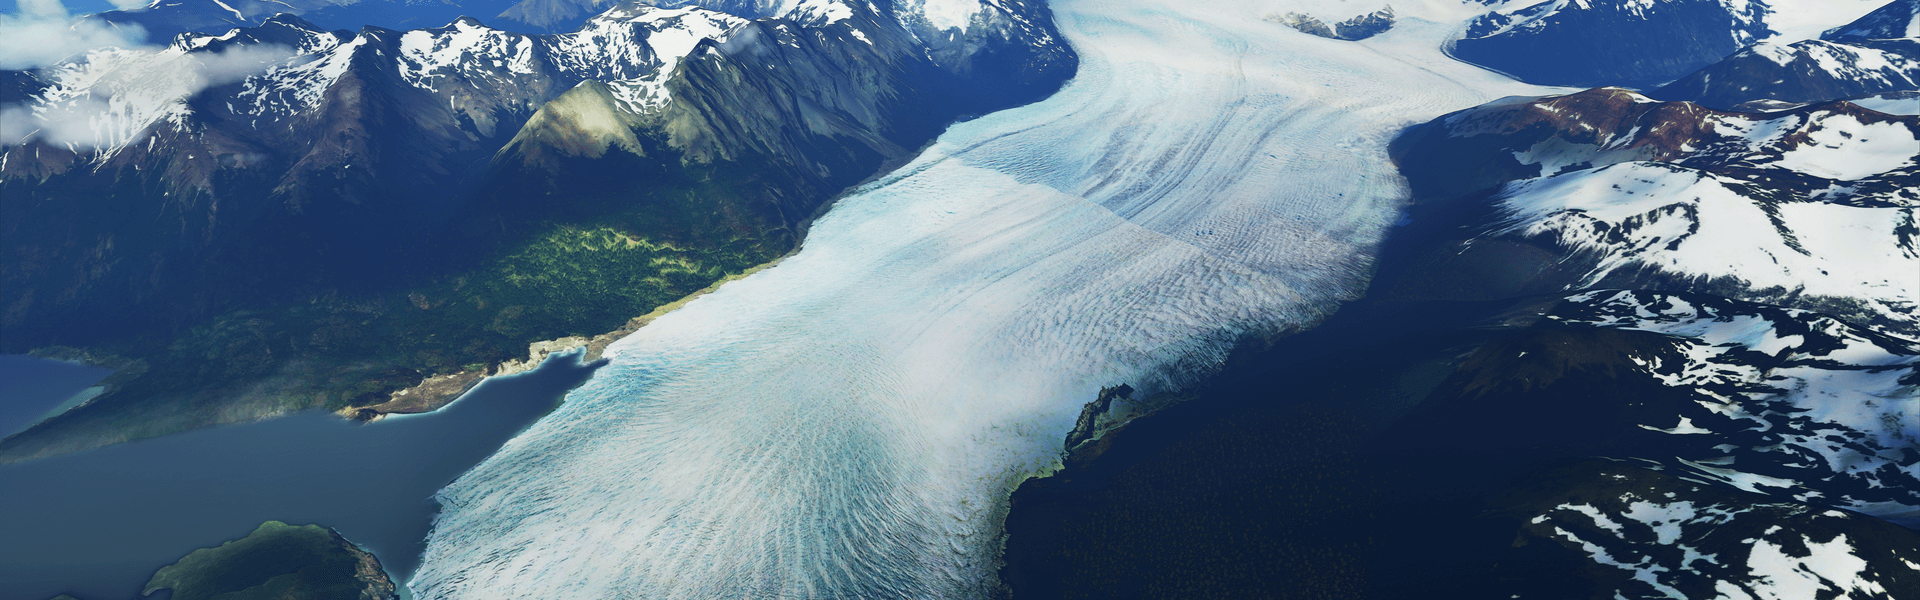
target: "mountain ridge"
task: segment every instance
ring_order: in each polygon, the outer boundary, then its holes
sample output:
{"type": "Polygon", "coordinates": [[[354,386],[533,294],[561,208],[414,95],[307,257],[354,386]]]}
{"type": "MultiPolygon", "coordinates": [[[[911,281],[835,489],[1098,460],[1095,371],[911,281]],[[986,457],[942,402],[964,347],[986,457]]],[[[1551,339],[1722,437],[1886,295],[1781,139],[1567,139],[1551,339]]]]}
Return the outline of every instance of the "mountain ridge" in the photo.
{"type": "MultiPolygon", "coordinates": [[[[46,119],[92,107],[88,98],[105,96],[125,116],[116,130],[41,131],[102,144],[97,150],[40,139],[0,147],[0,182],[11,213],[35,217],[8,221],[4,340],[8,352],[73,345],[152,364],[147,374],[45,425],[0,442],[9,460],[79,447],[60,438],[118,440],[134,396],[159,396],[158,405],[219,406],[226,396],[247,407],[217,418],[245,420],[301,407],[340,409],[381,402],[419,382],[520,359],[526,343],[614,331],[629,319],[787,252],[831,195],[914,151],[956,117],[1043,97],[1074,71],[1075,56],[1048,33],[1044,8],[1002,33],[975,32],[977,57],[942,65],[893,20],[850,4],[830,13],[749,21],[720,12],[629,3],[614,7],[571,34],[525,35],[492,29],[466,18],[436,29],[327,32],[293,15],[219,35],[185,34],[161,52],[107,51],[59,68],[32,108],[46,119]],[[136,221],[91,226],[65,197],[86,198],[87,211],[124,212],[120,205],[160,199],[177,233],[136,221]],[[208,80],[204,88],[155,85],[112,68],[203,73],[243,57],[246,74],[208,80]],[[204,343],[253,357],[221,368],[194,367],[191,349],[204,343]],[[633,270],[613,257],[633,252],[656,266],[633,270]],[[235,382],[278,381],[263,395],[235,382]],[[99,249],[66,245],[73,239],[100,239],[99,249]],[[356,375],[317,381],[328,367],[356,375]],[[542,271],[531,264],[554,260],[567,268],[542,271]],[[578,131],[586,113],[599,125],[578,131]]],[[[159,411],[140,420],[135,437],[171,431],[196,419],[159,411]]]]}

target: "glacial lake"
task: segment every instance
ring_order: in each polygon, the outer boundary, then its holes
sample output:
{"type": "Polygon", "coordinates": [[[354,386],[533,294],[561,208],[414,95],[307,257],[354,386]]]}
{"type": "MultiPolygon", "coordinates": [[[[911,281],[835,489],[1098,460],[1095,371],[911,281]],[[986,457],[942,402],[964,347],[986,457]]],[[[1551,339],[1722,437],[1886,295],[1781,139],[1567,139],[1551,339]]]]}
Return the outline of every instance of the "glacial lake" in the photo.
{"type": "MultiPolygon", "coordinates": [[[[580,364],[576,355],[553,359],[532,372],[490,379],[441,411],[358,425],[325,412],[301,413],[245,425],[208,428],[0,467],[0,560],[0,600],[46,600],[63,592],[84,600],[136,599],[152,573],[195,549],[242,537],[266,520],[326,525],[375,554],[399,584],[414,571],[435,511],[434,494],[557,405],[567,391],[585,381],[597,366],[580,364]]],[[[93,382],[62,369],[73,365],[43,361],[41,376],[6,380],[10,397],[28,380],[72,380],[67,396],[93,382]]]]}

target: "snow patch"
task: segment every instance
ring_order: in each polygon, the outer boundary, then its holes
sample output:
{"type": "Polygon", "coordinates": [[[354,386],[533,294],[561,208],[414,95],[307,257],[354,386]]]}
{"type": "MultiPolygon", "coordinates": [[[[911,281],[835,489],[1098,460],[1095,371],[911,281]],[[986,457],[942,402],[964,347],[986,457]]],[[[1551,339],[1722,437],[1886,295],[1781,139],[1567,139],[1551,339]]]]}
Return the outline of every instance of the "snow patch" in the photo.
{"type": "MultiPolygon", "coordinates": [[[[1812,202],[1768,203],[1744,196],[1737,180],[1662,163],[1623,163],[1597,169],[1509,183],[1496,201],[1506,223],[1492,234],[1545,238],[1598,260],[1579,286],[1595,287],[1616,271],[1648,268],[1701,279],[1732,277],[1754,290],[1777,288],[1805,294],[1855,299],[1890,319],[1910,323],[1920,302],[1920,288],[1911,275],[1920,271],[1920,256],[1899,243],[1902,227],[1913,227],[1916,209],[1905,207],[1863,207],[1812,202]]],[[[1835,154],[1862,158],[1852,166],[1832,165],[1855,172],[1889,165],[1895,158],[1863,151],[1844,150],[1835,154]]],[[[1813,154],[1794,162],[1806,169],[1834,158],[1813,154]]],[[[1900,131],[1875,128],[1873,136],[1896,140],[1900,131]]],[[[1858,134],[1855,139],[1864,143],[1872,138],[1858,134]]]]}
{"type": "Polygon", "coordinates": [[[1807,144],[1793,149],[1784,154],[1776,164],[1785,168],[1826,178],[1850,181],[1885,172],[1912,163],[1920,152],[1920,139],[1906,126],[1897,122],[1862,123],[1850,115],[1834,114],[1825,117],[1809,135],[1807,144]]]}
{"type": "Polygon", "coordinates": [[[1909,116],[1920,115],[1920,95],[1907,94],[1886,94],[1864,98],[1853,99],[1850,102],[1867,109],[1891,115],[1905,115],[1909,116]]]}
{"type": "Polygon", "coordinates": [[[1879,583],[1865,580],[1867,562],[1854,555],[1854,550],[1843,533],[1827,543],[1816,543],[1810,538],[1803,538],[1803,542],[1811,554],[1805,557],[1790,556],[1781,546],[1764,539],[1757,541],[1749,557],[1749,564],[1753,577],[1750,589],[1762,600],[1796,600],[1820,597],[1834,589],[1851,594],[1870,594],[1883,597],[1888,593],[1879,583]]]}
{"type": "Polygon", "coordinates": [[[1649,430],[1658,432],[1678,435],[1699,434],[1713,434],[1712,430],[1701,428],[1694,425],[1690,418],[1682,416],[1678,425],[1672,428],[1664,429],[1657,428],[1642,424],[1638,427],[1649,430]]]}
{"type": "Polygon", "coordinates": [[[963,31],[967,29],[973,17],[985,8],[979,0],[923,0],[921,12],[934,27],[941,30],[958,29],[963,31]]]}

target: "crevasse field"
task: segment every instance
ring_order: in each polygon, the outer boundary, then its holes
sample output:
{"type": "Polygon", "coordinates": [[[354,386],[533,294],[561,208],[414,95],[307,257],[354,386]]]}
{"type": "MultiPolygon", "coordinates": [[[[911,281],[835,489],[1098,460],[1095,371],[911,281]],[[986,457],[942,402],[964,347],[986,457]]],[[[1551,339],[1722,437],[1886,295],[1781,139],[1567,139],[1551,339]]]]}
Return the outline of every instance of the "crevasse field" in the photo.
{"type": "Polygon", "coordinates": [[[1363,291],[1374,249],[1407,195],[1384,150],[1391,135],[1407,125],[1506,95],[1548,93],[1445,58],[1438,47],[1469,15],[1456,3],[1394,2],[1401,23],[1385,35],[1357,43],[1311,37],[1260,18],[1297,9],[1333,21],[1380,7],[1355,3],[1342,14],[1304,2],[1064,0],[1053,3],[1060,27],[1084,59],[1078,78],[1049,100],[957,125],[910,165],[849,195],[814,225],[798,255],[670,313],[609,350],[610,363],[554,412],[442,492],[444,507],[411,588],[422,598],[962,597],[993,591],[1007,494],[1026,476],[1053,463],[1080,409],[1103,386],[1126,382],[1149,392],[1176,387],[1212,370],[1237,337],[1307,324],[1363,291]]]}

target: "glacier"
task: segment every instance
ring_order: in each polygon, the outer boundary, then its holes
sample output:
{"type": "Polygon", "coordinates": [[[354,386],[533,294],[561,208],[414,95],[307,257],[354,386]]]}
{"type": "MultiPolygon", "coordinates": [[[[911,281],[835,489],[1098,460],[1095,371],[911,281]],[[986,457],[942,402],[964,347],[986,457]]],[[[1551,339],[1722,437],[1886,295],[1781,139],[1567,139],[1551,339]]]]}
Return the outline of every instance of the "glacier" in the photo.
{"type": "Polygon", "coordinates": [[[1083,59],[1079,76],[1048,100],[955,125],[910,164],[850,192],[810,228],[802,250],[774,266],[693,301],[607,349],[608,363],[560,407],[440,492],[443,508],[409,588],[420,598],[956,597],[994,595],[1007,496],[1024,478],[1052,467],[1082,405],[1105,386],[1126,382],[1148,393],[1178,389],[1217,368],[1237,340],[1306,327],[1363,291],[1375,250],[1409,194],[1386,154],[1387,141],[1408,125],[1507,95],[1564,92],[1522,84],[1442,56],[1441,43],[1484,8],[1439,0],[1393,3],[1402,18],[1394,29],[1359,43],[1317,38],[1261,18],[1300,9],[1345,19],[1310,1],[1065,0],[1053,3],[1060,28],[1083,59]]]}

